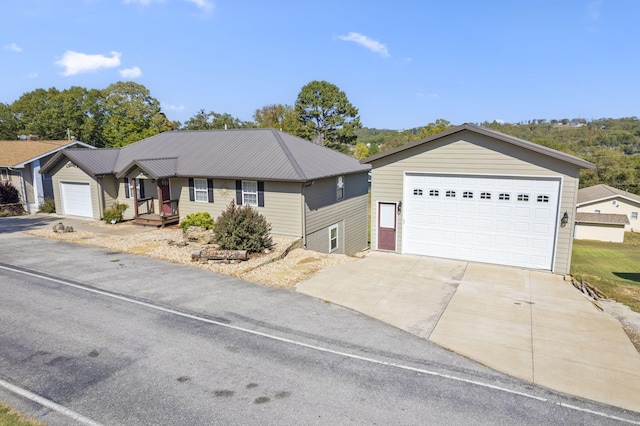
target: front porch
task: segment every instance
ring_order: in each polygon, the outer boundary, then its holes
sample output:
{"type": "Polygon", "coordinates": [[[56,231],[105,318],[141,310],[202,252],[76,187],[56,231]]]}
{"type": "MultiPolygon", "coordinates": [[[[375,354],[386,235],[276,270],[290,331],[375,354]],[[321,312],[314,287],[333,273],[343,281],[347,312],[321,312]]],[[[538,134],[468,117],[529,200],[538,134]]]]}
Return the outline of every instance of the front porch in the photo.
{"type": "Polygon", "coordinates": [[[164,227],[168,225],[179,223],[180,219],[178,203],[179,199],[169,199],[169,184],[167,179],[158,179],[157,184],[157,198],[151,197],[138,198],[137,184],[138,185],[137,179],[133,178],[132,180],[134,204],[135,207],[134,216],[132,223],[137,225],[148,226],[164,227]]]}

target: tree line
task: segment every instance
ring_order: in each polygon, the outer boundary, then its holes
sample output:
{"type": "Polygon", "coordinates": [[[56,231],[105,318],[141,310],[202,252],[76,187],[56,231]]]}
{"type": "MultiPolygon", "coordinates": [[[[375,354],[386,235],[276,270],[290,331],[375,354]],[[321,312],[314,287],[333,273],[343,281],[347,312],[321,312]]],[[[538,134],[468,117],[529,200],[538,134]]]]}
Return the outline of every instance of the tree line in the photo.
{"type": "MultiPolygon", "coordinates": [[[[75,87],[60,91],[54,88],[38,89],[24,94],[12,104],[0,103],[0,139],[11,140],[30,133],[45,139],[66,139],[71,135],[81,141],[97,147],[120,147],[165,131],[247,128],[275,128],[361,159],[433,135],[453,126],[448,120],[438,119],[423,126],[404,130],[395,130],[368,128],[362,126],[358,110],[339,87],[325,81],[312,81],[301,88],[293,104],[270,104],[255,110],[252,121],[243,121],[227,113],[201,110],[183,123],[171,120],[162,112],[160,102],[142,85],[132,82],[117,82],[104,89],[90,89],[75,87]]],[[[640,195],[640,119],[634,116],[616,119],[534,119],[518,123],[484,122],[475,124],[583,158],[596,164],[596,170],[584,170],[581,175],[581,187],[603,183],[640,195]]]]}

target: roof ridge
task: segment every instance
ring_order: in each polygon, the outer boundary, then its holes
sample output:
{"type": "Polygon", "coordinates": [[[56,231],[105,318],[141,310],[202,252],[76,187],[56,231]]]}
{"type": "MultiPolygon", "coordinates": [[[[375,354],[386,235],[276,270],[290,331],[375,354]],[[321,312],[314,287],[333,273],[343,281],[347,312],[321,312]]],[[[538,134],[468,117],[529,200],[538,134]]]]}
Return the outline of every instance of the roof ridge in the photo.
{"type": "Polygon", "coordinates": [[[289,149],[286,143],[281,136],[279,131],[275,129],[271,128],[265,130],[270,130],[273,135],[293,167],[297,175],[304,180],[308,180],[306,175],[289,149]]]}

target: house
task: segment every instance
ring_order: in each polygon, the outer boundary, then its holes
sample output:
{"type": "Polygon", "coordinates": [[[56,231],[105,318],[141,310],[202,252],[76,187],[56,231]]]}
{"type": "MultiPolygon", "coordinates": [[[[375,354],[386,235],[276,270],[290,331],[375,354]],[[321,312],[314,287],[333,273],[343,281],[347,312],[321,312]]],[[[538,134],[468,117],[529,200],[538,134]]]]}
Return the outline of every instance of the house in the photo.
{"type": "Polygon", "coordinates": [[[583,212],[576,213],[574,238],[579,239],[583,239],[596,240],[610,242],[624,242],[625,227],[629,225],[629,218],[624,214],[593,213],[583,212]]]}
{"type": "Polygon", "coordinates": [[[372,166],[371,207],[371,249],[547,270],[560,274],[569,273],[574,216],[580,168],[595,168],[594,164],[568,154],[484,128],[467,123],[426,138],[362,160],[372,166]]]}
{"type": "Polygon", "coordinates": [[[368,175],[370,167],[348,156],[300,138],[272,129],[235,129],[231,130],[166,132],[118,149],[76,150],[62,150],[44,166],[42,172],[51,173],[57,208],[62,214],[82,216],[101,219],[103,210],[116,202],[129,204],[125,217],[138,224],[165,225],[178,222],[191,213],[208,211],[215,220],[231,203],[254,206],[272,226],[272,234],[303,239],[304,246],[315,251],[353,254],[367,247],[368,175]]]}
{"type": "Polygon", "coordinates": [[[622,215],[626,215],[628,220],[625,224],[625,231],[636,231],[640,230],[640,196],[604,184],[600,184],[580,189],[578,192],[577,207],[577,212],[582,213],[598,213],[622,215]]]}
{"type": "Polygon", "coordinates": [[[0,181],[8,181],[19,191],[21,201],[26,212],[35,213],[46,197],[53,197],[53,192],[49,175],[39,173],[42,164],[49,160],[53,155],[61,150],[73,147],[80,148],[94,148],[79,141],[59,140],[39,140],[37,136],[30,135],[24,140],[12,140],[0,141],[0,181]]]}

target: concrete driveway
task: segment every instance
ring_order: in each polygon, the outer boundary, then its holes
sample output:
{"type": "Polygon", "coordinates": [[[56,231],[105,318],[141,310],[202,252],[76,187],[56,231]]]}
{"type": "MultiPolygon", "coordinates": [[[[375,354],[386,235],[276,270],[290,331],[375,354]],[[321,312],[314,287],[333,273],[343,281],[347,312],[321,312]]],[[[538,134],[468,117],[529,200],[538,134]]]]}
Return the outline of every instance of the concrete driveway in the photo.
{"type": "Polygon", "coordinates": [[[599,310],[560,276],[545,272],[443,259],[378,252],[373,252],[360,261],[334,266],[299,284],[296,291],[350,308],[432,341],[441,346],[505,373],[562,392],[640,412],[640,356],[624,332],[619,322],[608,313],[599,310]]]}

